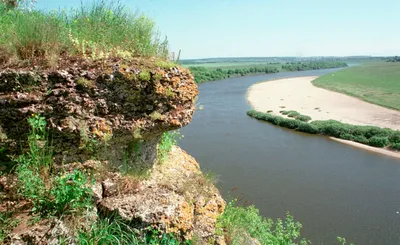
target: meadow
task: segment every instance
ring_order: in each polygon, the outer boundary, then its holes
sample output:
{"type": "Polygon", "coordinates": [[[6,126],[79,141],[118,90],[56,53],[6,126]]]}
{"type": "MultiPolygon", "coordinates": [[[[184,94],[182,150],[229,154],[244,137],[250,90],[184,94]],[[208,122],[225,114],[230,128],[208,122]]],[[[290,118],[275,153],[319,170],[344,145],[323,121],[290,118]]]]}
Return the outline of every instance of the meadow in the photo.
{"type": "Polygon", "coordinates": [[[312,82],[315,86],[342,93],[359,98],[365,101],[389,108],[393,109],[400,110],[400,62],[382,62],[377,62],[365,63],[358,66],[355,66],[329,74],[320,77],[312,82]]]}

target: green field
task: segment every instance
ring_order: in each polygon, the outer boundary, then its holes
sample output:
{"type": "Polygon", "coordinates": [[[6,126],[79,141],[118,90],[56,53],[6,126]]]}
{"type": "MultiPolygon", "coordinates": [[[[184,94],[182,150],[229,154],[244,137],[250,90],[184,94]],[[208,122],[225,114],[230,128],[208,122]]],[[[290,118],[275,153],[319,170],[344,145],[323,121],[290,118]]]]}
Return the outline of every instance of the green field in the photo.
{"type": "Polygon", "coordinates": [[[313,81],[313,85],[323,88],[347,94],[378,105],[393,109],[400,110],[400,62],[376,62],[372,63],[365,63],[361,65],[352,67],[329,74],[323,76],[313,81]]]}

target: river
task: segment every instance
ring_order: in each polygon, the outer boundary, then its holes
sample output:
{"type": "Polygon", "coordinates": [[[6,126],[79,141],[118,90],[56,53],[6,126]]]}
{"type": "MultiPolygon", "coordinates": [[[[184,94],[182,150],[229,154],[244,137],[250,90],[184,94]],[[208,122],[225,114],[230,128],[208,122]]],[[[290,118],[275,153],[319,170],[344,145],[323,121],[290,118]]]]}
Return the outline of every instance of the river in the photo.
{"type": "Polygon", "coordinates": [[[283,217],[287,211],[303,224],[302,235],[316,244],[336,244],[336,237],[340,236],[359,245],[369,244],[388,245],[400,244],[400,160],[373,153],[336,142],[325,137],[301,134],[258,121],[247,116],[245,112],[251,108],[246,99],[247,89],[256,82],[292,77],[309,76],[319,76],[336,70],[335,69],[312,71],[290,72],[233,78],[214,82],[203,83],[199,86],[200,94],[198,102],[205,109],[196,111],[192,123],[180,130],[184,137],[178,142],[181,147],[197,159],[203,171],[210,171],[220,176],[217,185],[225,199],[238,198],[243,202],[254,204],[263,216],[274,218],[283,217]]]}

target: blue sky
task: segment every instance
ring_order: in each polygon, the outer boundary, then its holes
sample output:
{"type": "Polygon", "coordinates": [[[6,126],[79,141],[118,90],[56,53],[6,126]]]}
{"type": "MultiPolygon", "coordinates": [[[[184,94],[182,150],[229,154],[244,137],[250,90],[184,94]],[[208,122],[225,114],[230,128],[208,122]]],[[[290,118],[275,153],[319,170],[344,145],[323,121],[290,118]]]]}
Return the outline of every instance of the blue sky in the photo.
{"type": "MultiPolygon", "coordinates": [[[[235,57],[294,56],[328,56],[371,55],[375,56],[400,55],[400,0],[121,0],[132,11],[139,10],[155,21],[161,33],[167,35],[170,43],[171,51],[182,50],[182,58],[235,57]]],[[[38,0],[37,9],[57,9],[61,7],[80,6],[81,0],[38,0]]]]}

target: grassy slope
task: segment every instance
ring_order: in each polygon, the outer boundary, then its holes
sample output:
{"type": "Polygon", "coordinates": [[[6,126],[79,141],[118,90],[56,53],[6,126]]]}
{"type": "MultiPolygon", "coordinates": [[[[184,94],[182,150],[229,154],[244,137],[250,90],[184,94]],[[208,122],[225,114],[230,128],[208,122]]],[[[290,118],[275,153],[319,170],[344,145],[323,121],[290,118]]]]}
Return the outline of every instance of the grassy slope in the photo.
{"type": "Polygon", "coordinates": [[[375,62],[373,63],[366,63],[359,66],[356,66],[323,76],[313,81],[313,85],[323,88],[347,94],[375,104],[394,109],[400,110],[400,62],[375,62]]]}

